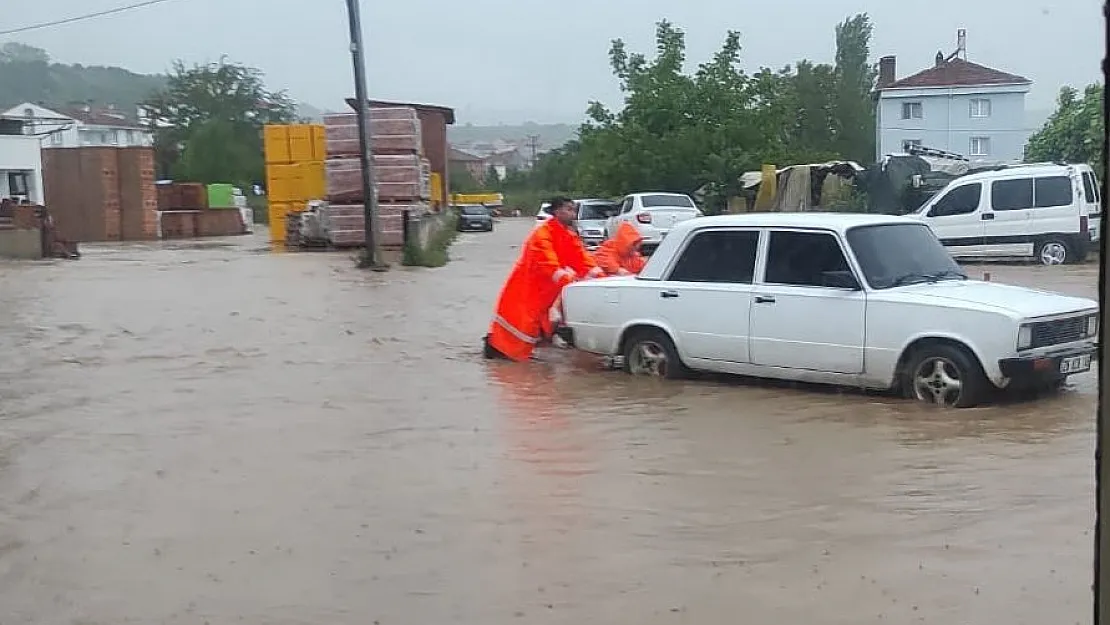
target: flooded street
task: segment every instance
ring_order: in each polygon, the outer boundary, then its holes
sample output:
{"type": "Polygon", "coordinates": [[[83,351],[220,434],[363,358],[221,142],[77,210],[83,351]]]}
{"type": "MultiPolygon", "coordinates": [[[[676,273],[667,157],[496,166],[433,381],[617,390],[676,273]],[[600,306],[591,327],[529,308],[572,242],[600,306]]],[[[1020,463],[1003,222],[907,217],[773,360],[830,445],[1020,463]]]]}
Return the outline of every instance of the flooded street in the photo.
{"type": "MultiPolygon", "coordinates": [[[[498,290],[531,221],[504,220],[493,234],[462,234],[444,269],[362,273],[345,254],[269,253],[262,234],[212,243],[84,247],[81,261],[0,266],[0,624],[49,624],[505,624],[926,623],[1089,624],[1091,608],[1096,379],[1084,373],[1060,396],[965,411],[935,411],[889,397],[741,381],[658,383],[600,370],[594,359],[557,349],[543,355],[549,362],[524,365],[484,362],[478,351],[498,290]]],[[[974,266],[970,275],[1097,298],[1097,263],[1074,268],[974,266]]]]}

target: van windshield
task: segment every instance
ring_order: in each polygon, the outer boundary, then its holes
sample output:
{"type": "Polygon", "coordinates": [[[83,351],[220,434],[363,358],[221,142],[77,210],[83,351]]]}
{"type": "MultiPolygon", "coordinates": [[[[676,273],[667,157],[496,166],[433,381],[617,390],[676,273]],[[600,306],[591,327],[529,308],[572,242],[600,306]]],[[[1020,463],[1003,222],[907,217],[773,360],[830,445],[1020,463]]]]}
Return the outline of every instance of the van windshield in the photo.
{"type": "Polygon", "coordinates": [[[911,284],[955,279],[962,280],[968,278],[926,224],[881,224],[851,228],[847,234],[847,240],[859,263],[868,284],[874,289],[886,289],[911,284]]]}

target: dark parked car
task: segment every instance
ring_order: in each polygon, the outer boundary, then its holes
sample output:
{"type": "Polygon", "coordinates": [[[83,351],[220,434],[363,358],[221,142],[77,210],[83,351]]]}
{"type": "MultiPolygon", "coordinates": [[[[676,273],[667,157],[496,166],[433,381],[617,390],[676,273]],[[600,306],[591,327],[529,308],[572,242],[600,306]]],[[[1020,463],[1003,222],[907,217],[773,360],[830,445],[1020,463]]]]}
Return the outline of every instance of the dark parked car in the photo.
{"type": "Polygon", "coordinates": [[[464,205],[458,207],[457,231],[481,231],[492,232],[494,228],[494,224],[492,216],[489,209],[482,205],[464,205]]]}

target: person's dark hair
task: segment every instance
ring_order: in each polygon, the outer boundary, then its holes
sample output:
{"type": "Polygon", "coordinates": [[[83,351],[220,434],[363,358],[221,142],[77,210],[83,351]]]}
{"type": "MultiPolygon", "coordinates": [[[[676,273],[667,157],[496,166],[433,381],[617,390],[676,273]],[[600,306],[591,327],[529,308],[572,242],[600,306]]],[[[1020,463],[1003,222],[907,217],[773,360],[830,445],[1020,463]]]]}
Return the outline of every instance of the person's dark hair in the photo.
{"type": "Polygon", "coordinates": [[[574,200],[568,197],[562,196],[558,196],[550,199],[551,210],[553,211],[561,207],[566,204],[573,204],[574,200]]]}

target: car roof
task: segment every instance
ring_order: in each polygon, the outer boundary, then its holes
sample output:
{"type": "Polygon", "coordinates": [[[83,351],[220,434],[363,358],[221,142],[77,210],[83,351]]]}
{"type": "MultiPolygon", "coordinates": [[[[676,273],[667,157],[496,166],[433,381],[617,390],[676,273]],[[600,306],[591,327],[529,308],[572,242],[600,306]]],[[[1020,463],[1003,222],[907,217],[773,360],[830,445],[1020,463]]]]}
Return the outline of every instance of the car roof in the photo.
{"type": "Polygon", "coordinates": [[[660,195],[669,196],[684,197],[688,198],[690,197],[686,194],[674,192],[660,191],[646,191],[644,192],[629,193],[626,197],[638,197],[648,195],[660,195]]]}
{"type": "Polygon", "coordinates": [[[1002,168],[979,172],[958,177],[951,182],[956,183],[962,183],[982,181],[987,181],[1000,178],[1039,176],[1059,176],[1082,171],[1079,165],[1043,164],[1021,164],[1002,168]]]}
{"type": "Polygon", "coordinates": [[[704,217],[680,221],[672,231],[671,235],[684,234],[691,230],[711,227],[804,228],[818,228],[841,232],[857,226],[905,223],[919,224],[923,222],[911,218],[879,214],[820,212],[764,212],[760,213],[734,214],[704,217]]]}
{"type": "Polygon", "coordinates": [[[827,230],[843,234],[850,229],[862,226],[904,224],[928,227],[923,221],[906,217],[877,214],[818,212],[765,212],[761,213],[734,214],[692,218],[677,223],[660,245],[656,253],[652,255],[640,275],[644,279],[659,279],[669,260],[668,255],[675,253],[691,231],[713,228],[802,228],[827,230]]]}

